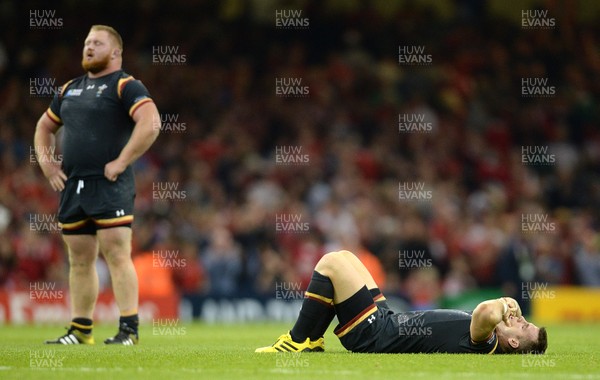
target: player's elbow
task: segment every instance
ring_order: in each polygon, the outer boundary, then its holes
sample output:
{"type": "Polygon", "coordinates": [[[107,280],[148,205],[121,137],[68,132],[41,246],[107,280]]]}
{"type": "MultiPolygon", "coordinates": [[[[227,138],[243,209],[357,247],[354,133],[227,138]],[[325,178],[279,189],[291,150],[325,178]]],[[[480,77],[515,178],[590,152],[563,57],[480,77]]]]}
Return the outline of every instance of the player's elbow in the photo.
{"type": "Polygon", "coordinates": [[[484,315],[488,313],[490,313],[490,309],[491,309],[488,303],[486,302],[482,302],[477,305],[473,312],[473,316],[478,315],[484,315]]]}
{"type": "Polygon", "coordinates": [[[160,122],[156,123],[152,123],[151,127],[147,131],[147,139],[148,139],[150,143],[152,143],[157,139],[159,134],[160,134],[161,124],[160,122]]]}
{"type": "Polygon", "coordinates": [[[147,113],[137,120],[136,125],[137,133],[141,141],[143,141],[147,144],[151,144],[155,141],[158,136],[160,132],[161,127],[160,116],[156,113],[147,113]]]}
{"type": "Polygon", "coordinates": [[[148,139],[152,142],[154,142],[160,133],[162,127],[162,123],[157,108],[153,107],[154,109],[145,116],[145,125],[149,126],[146,130],[148,139]]]}
{"type": "Polygon", "coordinates": [[[472,314],[470,330],[471,339],[475,342],[482,342],[489,338],[490,334],[494,331],[496,324],[494,318],[494,314],[493,307],[487,302],[481,302],[475,309],[472,314]]]}
{"type": "Polygon", "coordinates": [[[496,309],[493,304],[488,301],[480,303],[475,309],[472,314],[473,320],[478,322],[479,325],[484,326],[495,326],[499,322],[496,313],[496,309]]]}

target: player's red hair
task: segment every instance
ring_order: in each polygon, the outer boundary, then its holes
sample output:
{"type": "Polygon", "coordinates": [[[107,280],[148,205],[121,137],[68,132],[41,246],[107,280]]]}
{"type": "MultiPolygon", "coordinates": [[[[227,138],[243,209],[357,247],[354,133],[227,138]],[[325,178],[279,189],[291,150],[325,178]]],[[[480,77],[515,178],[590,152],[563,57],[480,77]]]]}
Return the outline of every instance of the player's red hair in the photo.
{"type": "Polygon", "coordinates": [[[123,49],[123,42],[122,38],[118,32],[112,27],[105,25],[93,25],[90,30],[91,31],[104,31],[108,33],[117,45],[122,52],[123,49]]]}

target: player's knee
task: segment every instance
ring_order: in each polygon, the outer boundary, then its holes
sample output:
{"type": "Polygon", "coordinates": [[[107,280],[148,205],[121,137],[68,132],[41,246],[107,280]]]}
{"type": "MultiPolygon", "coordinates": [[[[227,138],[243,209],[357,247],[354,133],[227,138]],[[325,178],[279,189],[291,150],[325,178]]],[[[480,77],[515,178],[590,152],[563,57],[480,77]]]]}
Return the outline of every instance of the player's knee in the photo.
{"type": "Polygon", "coordinates": [[[79,252],[69,251],[69,264],[72,269],[85,269],[95,267],[96,259],[96,254],[89,252],[79,252]]]}
{"type": "Polygon", "coordinates": [[[125,265],[129,265],[132,261],[131,254],[129,250],[118,247],[114,247],[111,249],[106,249],[103,253],[105,259],[109,267],[120,267],[125,265]]]}
{"type": "Polygon", "coordinates": [[[86,267],[95,266],[97,255],[97,251],[95,248],[76,246],[69,246],[68,253],[69,265],[72,267],[86,267]]]}
{"type": "Polygon", "coordinates": [[[330,252],[326,254],[320,259],[315,268],[315,270],[324,275],[331,276],[339,266],[338,264],[340,260],[343,260],[343,256],[342,252],[334,251],[335,252],[330,252]]]}

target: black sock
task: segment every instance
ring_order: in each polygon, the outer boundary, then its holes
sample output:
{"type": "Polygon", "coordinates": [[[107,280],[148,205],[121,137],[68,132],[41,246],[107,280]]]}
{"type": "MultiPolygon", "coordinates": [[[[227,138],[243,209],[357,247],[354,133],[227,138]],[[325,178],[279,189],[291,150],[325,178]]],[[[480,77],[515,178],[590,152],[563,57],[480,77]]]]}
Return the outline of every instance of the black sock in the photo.
{"type": "Polygon", "coordinates": [[[324,335],[336,314],[335,309],[332,304],[327,311],[326,314],[322,315],[317,323],[310,333],[309,336],[310,340],[313,341],[318,339],[324,335]]]}
{"type": "MultiPolygon", "coordinates": [[[[294,341],[299,343],[305,341],[311,334],[315,334],[324,328],[320,325],[326,323],[324,317],[329,315],[332,308],[334,289],[331,280],[327,277],[322,275],[314,270],[311,280],[305,293],[304,300],[297,321],[289,333],[294,341]]],[[[325,330],[331,321],[330,319],[325,328],[325,330]]]]}
{"type": "Polygon", "coordinates": [[[381,292],[379,288],[372,288],[374,289],[369,289],[370,292],[376,305],[379,307],[390,309],[386,301],[386,299],[381,292]]]}
{"type": "Polygon", "coordinates": [[[82,332],[86,334],[90,334],[92,332],[93,324],[92,320],[87,318],[73,318],[71,324],[72,328],[73,328],[82,332]]]}
{"type": "Polygon", "coordinates": [[[135,331],[135,334],[139,333],[138,332],[139,319],[138,314],[132,314],[134,315],[126,316],[121,316],[119,319],[119,325],[121,325],[124,323],[135,331]]]}

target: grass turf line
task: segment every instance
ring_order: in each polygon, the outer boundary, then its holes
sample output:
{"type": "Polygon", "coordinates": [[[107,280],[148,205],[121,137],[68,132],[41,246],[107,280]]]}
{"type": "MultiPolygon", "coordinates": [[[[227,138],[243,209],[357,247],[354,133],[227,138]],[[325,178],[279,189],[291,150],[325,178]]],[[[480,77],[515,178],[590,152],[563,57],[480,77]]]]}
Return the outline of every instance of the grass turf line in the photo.
{"type": "Polygon", "coordinates": [[[135,347],[105,346],[102,341],[116,332],[116,327],[106,325],[95,328],[96,346],[58,346],[41,344],[45,339],[54,338],[63,333],[62,327],[53,326],[0,326],[0,379],[138,379],[255,379],[278,378],[300,379],[337,376],[346,379],[388,378],[421,379],[513,379],[574,379],[600,379],[600,324],[569,324],[549,326],[549,349],[547,355],[494,355],[354,354],[347,352],[330,330],[326,335],[326,352],[302,354],[255,354],[255,348],[273,343],[290,326],[277,324],[211,325],[196,323],[179,325],[170,329],[154,329],[150,324],[141,328],[141,344],[135,347]]]}

